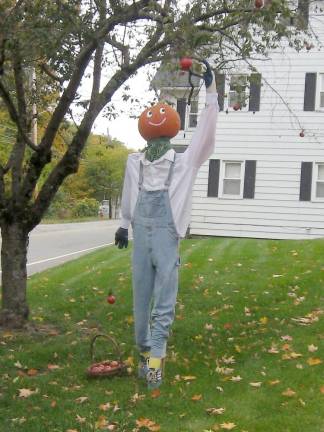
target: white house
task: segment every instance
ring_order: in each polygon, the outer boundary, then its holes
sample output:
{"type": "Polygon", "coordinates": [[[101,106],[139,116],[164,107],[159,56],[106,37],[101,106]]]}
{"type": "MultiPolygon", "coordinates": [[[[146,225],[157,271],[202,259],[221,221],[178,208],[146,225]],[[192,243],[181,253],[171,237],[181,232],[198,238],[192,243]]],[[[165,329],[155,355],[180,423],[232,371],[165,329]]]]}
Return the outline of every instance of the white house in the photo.
{"type": "MultiPolygon", "coordinates": [[[[191,234],[203,235],[286,239],[324,238],[324,26],[324,1],[312,1],[308,21],[319,39],[315,46],[298,52],[288,47],[284,50],[271,53],[268,61],[251,62],[258,72],[252,74],[245,65],[233,75],[217,75],[217,84],[221,111],[218,120],[215,151],[211,158],[200,170],[194,187],[192,215],[190,227],[191,234]]],[[[184,149],[192,135],[205,99],[204,85],[188,108],[185,99],[190,91],[186,87],[187,76],[179,75],[178,80],[173,79],[169,84],[164,80],[162,91],[165,97],[177,98],[177,107],[182,119],[182,129],[172,142],[176,149],[184,149]]]]}

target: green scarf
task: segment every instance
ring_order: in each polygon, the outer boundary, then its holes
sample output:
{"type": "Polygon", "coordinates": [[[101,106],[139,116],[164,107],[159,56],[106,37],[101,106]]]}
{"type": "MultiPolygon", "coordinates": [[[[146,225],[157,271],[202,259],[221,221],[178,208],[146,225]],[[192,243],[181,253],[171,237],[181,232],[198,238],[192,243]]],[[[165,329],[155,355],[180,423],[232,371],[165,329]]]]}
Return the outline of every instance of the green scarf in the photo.
{"type": "Polygon", "coordinates": [[[172,148],[170,142],[170,138],[166,137],[158,137],[160,138],[155,138],[147,141],[147,145],[143,151],[145,152],[145,158],[151,162],[158,159],[163,156],[166,152],[172,148]]]}

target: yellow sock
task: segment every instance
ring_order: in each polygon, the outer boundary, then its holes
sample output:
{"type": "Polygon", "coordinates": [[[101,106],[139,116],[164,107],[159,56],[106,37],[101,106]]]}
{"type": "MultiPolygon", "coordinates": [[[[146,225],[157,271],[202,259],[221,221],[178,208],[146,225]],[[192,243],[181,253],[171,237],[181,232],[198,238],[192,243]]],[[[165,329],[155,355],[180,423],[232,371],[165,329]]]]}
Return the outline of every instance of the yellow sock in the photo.
{"type": "Polygon", "coordinates": [[[158,358],[150,357],[149,362],[149,368],[152,369],[156,369],[161,368],[161,358],[158,358]]]}
{"type": "Polygon", "coordinates": [[[150,352],[141,352],[140,355],[141,356],[146,359],[149,358],[150,354],[150,352]]]}

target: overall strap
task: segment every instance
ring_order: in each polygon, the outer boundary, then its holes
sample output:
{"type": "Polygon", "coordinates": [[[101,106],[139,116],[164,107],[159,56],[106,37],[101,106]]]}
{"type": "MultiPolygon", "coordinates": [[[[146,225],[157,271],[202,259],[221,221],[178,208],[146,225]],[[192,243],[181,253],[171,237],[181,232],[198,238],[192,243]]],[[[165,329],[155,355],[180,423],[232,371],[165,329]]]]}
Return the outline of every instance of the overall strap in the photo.
{"type": "Polygon", "coordinates": [[[143,163],[141,159],[140,164],[139,178],[138,185],[139,189],[141,189],[143,184],[143,163]]]}
{"type": "Polygon", "coordinates": [[[174,168],[176,157],[176,153],[174,153],[174,159],[175,160],[171,161],[169,170],[167,179],[166,180],[164,184],[167,190],[168,189],[171,183],[172,178],[173,174],[174,168]]]}

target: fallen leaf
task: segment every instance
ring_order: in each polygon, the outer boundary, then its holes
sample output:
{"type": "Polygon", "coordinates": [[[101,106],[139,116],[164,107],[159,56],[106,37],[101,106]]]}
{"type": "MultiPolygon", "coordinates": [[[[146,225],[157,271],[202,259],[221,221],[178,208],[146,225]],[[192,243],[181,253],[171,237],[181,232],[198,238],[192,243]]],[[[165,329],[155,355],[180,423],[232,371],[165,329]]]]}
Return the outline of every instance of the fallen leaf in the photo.
{"type": "Polygon", "coordinates": [[[237,426],[233,423],[229,422],[230,423],[222,423],[220,426],[222,429],[231,430],[235,428],[237,426]]]}
{"type": "Polygon", "coordinates": [[[129,356],[125,361],[124,363],[128,366],[134,366],[134,358],[131,356],[129,356]]]}
{"type": "Polygon", "coordinates": [[[221,408],[223,407],[219,408],[210,408],[206,409],[206,412],[211,415],[220,415],[224,413],[225,412],[225,408],[221,408]]]}
{"type": "Polygon", "coordinates": [[[319,358],[309,358],[308,357],[307,362],[310,366],[318,365],[322,363],[322,360],[319,358]]]}
{"type": "Polygon", "coordinates": [[[257,388],[261,387],[262,383],[263,382],[251,382],[249,383],[251,387],[257,388]]]}
{"type": "Polygon", "coordinates": [[[53,400],[50,405],[53,409],[54,408],[58,405],[57,404],[56,400],[53,400]]]}
{"type": "Polygon", "coordinates": [[[66,432],[80,432],[78,430],[74,429],[67,429],[66,432]]]}
{"type": "Polygon", "coordinates": [[[286,388],[288,389],[283,392],[282,393],[283,396],[292,397],[296,395],[296,392],[289,388],[286,388]]]}
{"type": "Polygon", "coordinates": [[[310,345],[308,345],[308,351],[311,352],[316,352],[318,349],[318,347],[312,344],[310,345]]]}
{"type": "Polygon", "coordinates": [[[268,318],[266,317],[261,317],[259,321],[260,323],[264,325],[268,323],[268,318]]]}
{"type": "Polygon", "coordinates": [[[103,430],[103,429],[107,430],[108,422],[108,421],[105,416],[99,416],[98,420],[95,423],[95,428],[103,430]]]}
{"type": "Polygon", "coordinates": [[[289,352],[291,353],[286,353],[282,355],[282,359],[285,360],[291,360],[296,359],[302,357],[302,354],[294,352],[289,352]]]}
{"type": "Polygon", "coordinates": [[[38,374],[38,370],[34,369],[30,369],[27,371],[27,375],[30,376],[36,376],[38,374]]]}
{"type": "Polygon", "coordinates": [[[19,394],[18,397],[21,398],[27,398],[36,393],[38,393],[38,389],[34,390],[26,389],[27,388],[23,388],[21,389],[17,389],[19,390],[19,394]]]}
{"type": "Polygon", "coordinates": [[[47,368],[50,370],[55,370],[60,368],[60,366],[53,364],[48,364],[47,368]]]}
{"type": "Polygon", "coordinates": [[[153,421],[147,418],[141,418],[136,420],[136,424],[139,428],[142,427],[146,428],[150,431],[152,432],[156,432],[160,430],[160,426],[153,421]]]}
{"type": "Polygon", "coordinates": [[[76,417],[76,421],[81,424],[85,423],[86,422],[86,418],[84,417],[82,417],[77,414],[76,417]]]}
{"type": "Polygon", "coordinates": [[[82,397],[82,396],[77,398],[76,397],[75,402],[76,402],[80,404],[84,403],[84,402],[88,401],[88,397],[84,397],[86,396],[82,397]]]}
{"type": "Polygon", "coordinates": [[[320,387],[320,391],[323,395],[324,394],[324,385],[320,387]]]}
{"type": "Polygon", "coordinates": [[[197,395],[193,395],[191,399],[191,400],[196,401],[198,401],[202,399],[202,394],[195,394],[197,395]]]}
{"type": "Polygon", "coordinates": [[[182,376],[182,379],[185,381],[189,381],[196,380],[196,376],[182,376]]]}
{"type": "Polygon", "coordinates": [[[154,398],[158,398],[161,394],[161,390],[159,388],[155,388],[157,389],[152,390],[151,394],[151,398],[156,399],[154,398]]]}
{"type": "Polygon", "coordinates": [[[232,376],[230,380],[234,382],[238,382],[242,380],[242,378],[239,374],[238,376],[232,376]]]}
{"type": "Polygon", "coordinates": [[[109,402],[105,404],[100,404],[99,407],[100,410],[105,411],[106,411],[111,408],[111,404],[109,402]]]}
{"type": "Polygon", "coordinates": [[[280,383],[280,380],[276,379],[278,380],[275,380],[269,381],[269,385],[276,385],[280,383]]]}

